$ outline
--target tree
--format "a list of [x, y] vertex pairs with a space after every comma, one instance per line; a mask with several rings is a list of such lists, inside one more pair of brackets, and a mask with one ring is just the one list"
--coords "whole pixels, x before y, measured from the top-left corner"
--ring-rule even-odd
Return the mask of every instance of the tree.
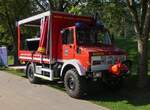
[[135, 32], [137, 37], [138, 45], [139, 64], [138, 70], [139, 76], [139, 86], [142, 87], [146, 86], [147, 80], [148, 76], [147, 78], [148, 72], [148, 41], [150, 29], [150, 0], [127, 0], [127, 5], [132, 16], [134, 21]]
[[80, 6], [78, 5], [76, 10], [79, 10], [79, 14], [91, 16], [95, 16], [95, 13], [98, 13], [100, 19], [110, 31], [112, 33], [117, 37], [122, 37], [126, 38], [126, 37], [130, 36], [130, 37], [134, 35], [134, 30], [131, 28], [133, 28], [131, 16], [128, 12], [127, 10], [128, 10], [126, 6], [121, 2], [117, 0], [86, 0], [86, 2], [83, 2], [82, 0], [82, 4]]
[[[127, 34], [133, 34], [132, 26], [131, 17], [129, 13], [127, 13], [127, 7], [121, 5], [123, 5], [123, 4], [116, 0], [34, 0], [37, 4], [41, 10], [41, 12], [44, 11], [48, 10], [48, 2], [46, 1], [49, 1], [50, 5], [50, 9], [56, 11], [63, 11], [74, 14], [81, 15], [95, 16], [95, 13], [99, 13], [99, 15], [101, 19], [106, 25], [114, 35], [120, 37], [120, 36], [125, 37], [127, 37]], [[129, 24], [131, 25], [128, 25]]]
[[21, 17], [26, 16], [30, 14], [31, 14], [32, 10], [31, 12], [32, 8], [31, 10], [30, 0], [26, 0], [22, 1], [18, 0], [1, 0], [0, 3], [0, 17], [1, 27], [2, 25], [1, 30], [3, 27], [5, 32], [2, 33], [4, 33], [3, 36], [5, 35], [5, 37], [10, 37], [8, 38], [12, 39], [13, 50], [14, 54], [14, 64], [18, 64], [17, 49], [17, 34], [16, 21], [19, 19], [21, 19]]
[[48, 10], [50, 7], [50, 10], [57, 11], [61, 11], [62, 12], [66, 11], [68, 7], [75, 6], [79, 4], [80, 2], [80, 0], [35, 0], [38, 6], [44, 11]]

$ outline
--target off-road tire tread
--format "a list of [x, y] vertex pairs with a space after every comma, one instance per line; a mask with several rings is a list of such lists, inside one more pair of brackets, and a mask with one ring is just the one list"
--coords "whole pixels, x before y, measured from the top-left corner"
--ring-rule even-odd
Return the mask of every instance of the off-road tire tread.
[[[75, 68], [71, 68], [73, 69], [68, 70], [65, 75], [64, 79], [64, 83], [66, 91], [68, 95], [74, 98], [78, 98], [76, 99], [82, 98], [86, 90], [86, 81], [84, 77], [79, 76], [79, 75], [76, 69]], [[76, 86], [76, 90], [72, 91], [71, 91], [67, 85], [67, 82], [66, 82], [69, 75], [73, 75], [74, 79], [75, 77], [77, 88]]]

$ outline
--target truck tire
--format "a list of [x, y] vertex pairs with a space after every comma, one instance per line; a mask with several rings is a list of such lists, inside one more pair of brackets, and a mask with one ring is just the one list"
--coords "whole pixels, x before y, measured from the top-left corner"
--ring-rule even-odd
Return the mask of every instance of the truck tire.
[[73, 68], [73, 69], [68, 70], [65, 75], [64, 79], [64, 83], [66, 91], [68, 95], [74, 98], [80, 98], [84, 95], [86, 88], [86, 82], [84, 77], [80, 77], [78, 74], [77, 70]]
[[27, 68], [27, 76], [30, 82], [34, 84], [38, 82], [38, 78], [34, 76], [34, 65], [33, 64], [29, 64]]

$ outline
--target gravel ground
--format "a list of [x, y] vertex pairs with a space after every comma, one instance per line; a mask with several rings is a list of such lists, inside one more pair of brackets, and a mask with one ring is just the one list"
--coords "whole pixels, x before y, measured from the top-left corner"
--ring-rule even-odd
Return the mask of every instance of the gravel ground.
[[67, 94], [63, 92], [47, 86], [45, 85], [40, 85], [30, 84], [28, 80], [24, 78], [13, 75], [6, 72], [0, 71], [0, 110], [106, 110], [106, 108], [101, 107], [84, 100], [80, 100], [74, 99], [68, 96]]

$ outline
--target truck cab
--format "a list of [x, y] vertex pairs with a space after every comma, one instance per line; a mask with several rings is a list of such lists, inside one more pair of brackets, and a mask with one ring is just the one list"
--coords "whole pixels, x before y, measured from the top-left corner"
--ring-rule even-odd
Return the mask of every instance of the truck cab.
[[[120, 60], [121, 62], [126, 61], [127, 57], [127, 53], [123, 50], [118, 48], [112, 44], [110, 34], [108, 30], [102, 24], [97, 27], [89, 27], [82, 23], [76, 23], [75, 26], [70, 27], [63, 29], [60, 33], [59, 42], [58, 47], [63, 47], [58, 49], [58, 58], [61, 59], [68, 61], [71, 60], [78, 60], [85, 70], [91, 70], [91, 72], [98, 72], [106, 70], [108, 70], [111, 65], [115, 64], [116, 59], [117, 60]], [[80, 75], [84, 74], [86, 73], [83, 73]]]

